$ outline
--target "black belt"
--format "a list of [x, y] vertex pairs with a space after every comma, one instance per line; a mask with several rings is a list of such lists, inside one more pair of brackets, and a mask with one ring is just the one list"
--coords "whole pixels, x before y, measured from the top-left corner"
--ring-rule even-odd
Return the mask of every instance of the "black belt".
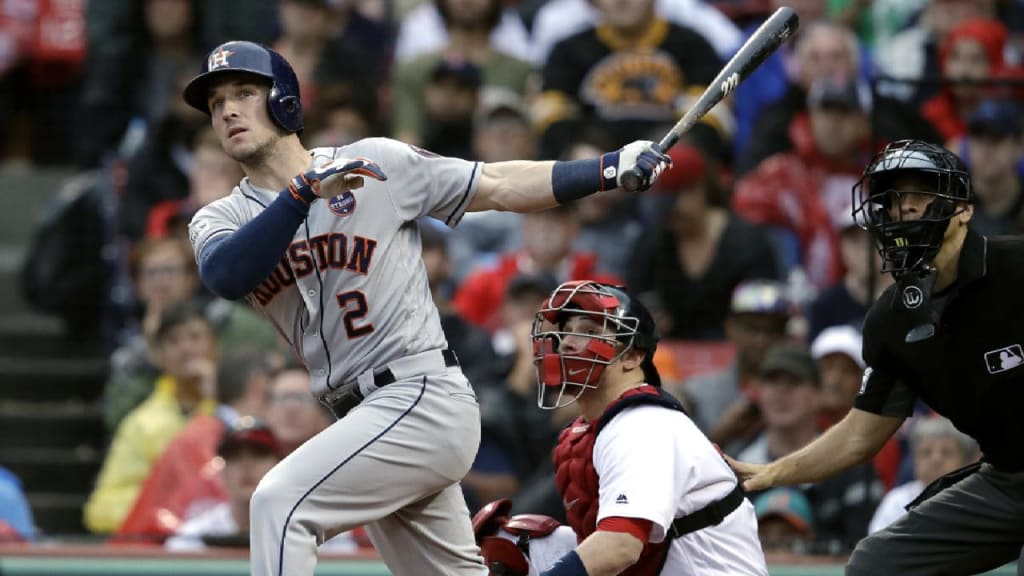
[[[386, 369], [374, 375], [374, 385], [379, 388], [396, 382], [396, 378], [390, 369]], [[449, 349], [445, 349], [441, 351], [444, 361], [446, 367], [460, 366], [459, 361], [454, 351]], [[358, 386], [355, 386], [353, 391], [361, 402], [363, 396]]]
[[744, 499], [744, 492], [738, 483], [735, 488], [727, 495], [721, 499], [713, 502], [701, 509], [692, 513], [674, 520], [669, 531], [668, 538], [676, 538], [718, 524], [740, 506]]

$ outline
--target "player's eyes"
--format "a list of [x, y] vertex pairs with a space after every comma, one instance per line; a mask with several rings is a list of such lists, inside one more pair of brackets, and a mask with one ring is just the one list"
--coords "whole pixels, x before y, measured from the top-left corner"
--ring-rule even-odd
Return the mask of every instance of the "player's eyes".
[[209, 104], [209, 108], [213, 111], [218, 110], [222, 107], [223, 103], [223, 98], [216, 98], [211, 100]]
[[246, 98], [251, 97], [255, 95], [255, 91], [251, 89], [247, 88], [242, 88], [239, 93], [240, 97]]

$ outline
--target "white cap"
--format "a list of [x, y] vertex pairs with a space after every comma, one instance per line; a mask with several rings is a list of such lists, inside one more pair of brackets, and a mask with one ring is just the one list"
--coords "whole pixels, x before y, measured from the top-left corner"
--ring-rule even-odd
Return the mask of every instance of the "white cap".
[[827, 328], [821, 332], [811, 345], [811, 354], [816, 360], [833, 353], [842, 353], [854, 359], [858, 366], [863, 369], [866, 365], [862, 356], [862, 346], [863, 336], [859, 330], [849, 325], [840, 325]]

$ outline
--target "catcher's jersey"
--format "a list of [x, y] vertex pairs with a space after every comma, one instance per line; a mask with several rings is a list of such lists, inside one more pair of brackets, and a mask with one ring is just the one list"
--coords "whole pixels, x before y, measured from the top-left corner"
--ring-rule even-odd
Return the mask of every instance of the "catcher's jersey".
[[[416, 219], [429, 214], [451, 227], [457, 224], [477, 189], [482, 164], [439, 156], [394, 140], [373, 137], [339, 148], [318, 148], [311, 151], [314, 166], [321, 166], [337, 158], [365, 157], [377, 163], [388, 177], [386, 182], [364, 177], [364, 187], [327, 200], [317, 199], [274, 272], [246, 297], [272, 321], [309, 369], [314, 395], [338, 387], [367, 369], [377, 367], [404, 356], [447, 346], [427, 282]], [[280, 191], [254, 188], [246, 178], [227, 196], [201, 209], [190, 222], [190, 236], [197, 258], [209, 239], [232, 232], [261, 213]]]

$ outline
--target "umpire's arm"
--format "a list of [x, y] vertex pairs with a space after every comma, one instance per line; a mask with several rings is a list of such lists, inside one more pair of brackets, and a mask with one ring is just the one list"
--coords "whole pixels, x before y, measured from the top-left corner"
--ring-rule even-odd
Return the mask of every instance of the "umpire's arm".
[[762, 490], [774, 486], [817, 482], [833, 476], [874, 456], [903, 423], [905, 417], [883, 416], [853, 407], [844, 418], [809, 445], [785, 457], [765, 465], [757, 465], [740, 462], [727, 457], [729, 463], [744, 482], [744, 488], [748, 491]]

